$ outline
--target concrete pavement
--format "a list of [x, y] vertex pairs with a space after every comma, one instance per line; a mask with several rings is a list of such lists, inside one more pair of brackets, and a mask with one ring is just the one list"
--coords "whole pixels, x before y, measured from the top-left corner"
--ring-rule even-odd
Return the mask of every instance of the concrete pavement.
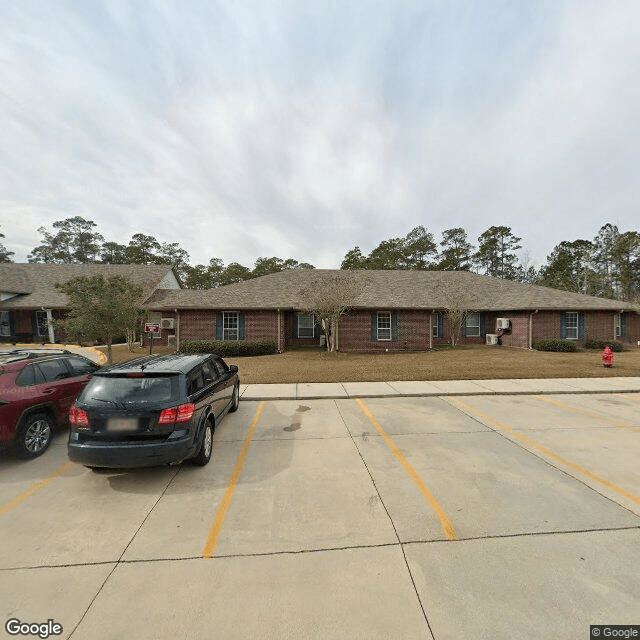
[[451, 396], [563, 394], [640, 392], [640, 377], [607, 377], [601, 378], [514, 379], [494, 380], [405, 381], [373, 382], [315, 383], [251, 384], [241, 386], [241, 395], [243, 400], [297, 400], [353, 398], [426, 397]]

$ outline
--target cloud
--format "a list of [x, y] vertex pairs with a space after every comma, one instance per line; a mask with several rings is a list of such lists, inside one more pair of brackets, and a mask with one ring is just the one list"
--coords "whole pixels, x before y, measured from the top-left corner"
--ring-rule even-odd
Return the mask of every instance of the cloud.
[[402, 235], [421, 223], [436, 233], [462, 225], [473, 242], [490, 224], [510, 225], [539, 265], [557, 242], [592, 236], [608, 220], [626, 228], [637, 224], [638, 187], [631, 170], [638, 165], [640, 47], [634, 29], [640, 18], [638, 3], [544, 2], [528, 5], [498, 1], [476, 6], [465, 2], [284, 4], [190, 3], [186, 6], [168, 0], [154, 4], [114, 2], [21, 3], [0, 8], [0, 183], [0, 221], [6, 244], [22, 261], [39, 240], [36, 228], [76, 214], [95, 220], [105, 238], [125, 243], [136, 231], [152, 235], [162, 242], [177, 242], [189, 252], [193, 264], [215, 257], [250, 265], [260, 256], [294, 257], [324, 267], [337, 267], [347, 250], [358, 244], [368, 252], [384, 238]]

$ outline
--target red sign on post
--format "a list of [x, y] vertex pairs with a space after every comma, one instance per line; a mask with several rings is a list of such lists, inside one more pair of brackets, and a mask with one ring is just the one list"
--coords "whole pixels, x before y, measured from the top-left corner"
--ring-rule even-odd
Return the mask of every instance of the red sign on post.
[[159, 323], [145, 323], [145, 333], [158, 334], [161, 332], [160, 325]]

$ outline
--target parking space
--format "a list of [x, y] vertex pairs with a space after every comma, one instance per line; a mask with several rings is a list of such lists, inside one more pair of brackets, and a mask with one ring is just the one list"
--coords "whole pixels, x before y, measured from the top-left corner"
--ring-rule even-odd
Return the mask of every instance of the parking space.
[[245, 401], [215, 429], [213, 461], [203, 469], [184, 465], [143, 470], [95, 473], [67, 461], [65, 435], [59, 436], [45, 456], [27, 463], [4, 457], [0, 462], [0, 594], [5, 617], [31, 622], [59, 621], [65, 638], [436, 638], [589, 638], [589, 624], [640, 624], [640, 494], [638, 393], [564, 395], [479, 395], [390, 398], [386, 397]]

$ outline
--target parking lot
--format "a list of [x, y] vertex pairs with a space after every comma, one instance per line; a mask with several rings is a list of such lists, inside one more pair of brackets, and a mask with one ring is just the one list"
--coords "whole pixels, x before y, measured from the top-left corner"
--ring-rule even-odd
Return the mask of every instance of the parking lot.
[[640, 624], [640, 423], [640, 393], [581, 394], [461, 395], [424, 397], [246, 401], [216, 429], [213, 461], [203, 469], [187, 465], [143, 470], [95, 473], [66, 459], [66, 432], [59, 435], [46, 455], [28, 463], [4, 456], [0, 462], [0, 595], [4, 618], [31, 623], [56, 622], [64, 628], [60, 637], [79, 639], [227, 638], [498, 639], [589, 639], [589, 624]]

